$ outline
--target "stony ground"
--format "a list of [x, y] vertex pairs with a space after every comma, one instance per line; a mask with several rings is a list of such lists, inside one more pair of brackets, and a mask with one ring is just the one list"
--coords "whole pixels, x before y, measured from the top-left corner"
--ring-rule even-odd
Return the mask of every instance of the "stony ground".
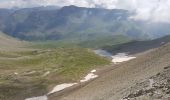
[[164, 68], [164, 71], [163, 71], [144, 81], [145, 82], [138, 83], [134, 86], [126, 90], [126, 92], [131, 92], [121, 100], [170, 100], [170, 66], [168, 66]]

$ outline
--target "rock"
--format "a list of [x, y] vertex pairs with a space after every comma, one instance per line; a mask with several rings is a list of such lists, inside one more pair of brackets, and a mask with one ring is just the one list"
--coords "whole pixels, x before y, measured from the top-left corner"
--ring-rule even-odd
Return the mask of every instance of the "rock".
[[169, 69], [170, 67], [170, 66], [166, 66], [168, 67], [164, 67], [164, 69]]

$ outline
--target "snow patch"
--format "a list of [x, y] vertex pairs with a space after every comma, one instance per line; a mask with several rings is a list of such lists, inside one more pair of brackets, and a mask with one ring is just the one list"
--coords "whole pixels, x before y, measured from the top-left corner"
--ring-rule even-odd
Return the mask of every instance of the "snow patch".
[[27, 100], [48, 100], [47, 96], [45, 95], [43, 96], [35, 97], [24, 99]]
[[59, 91], [64, 90], [64, 89], [72, 86], [77, 84], [79, 83], [63, 83], [65, 84], [56, 85], [58, 86], [54, 87], [52, 91], [48, 93], [48, 95]]
[[97, 71], [96, 70], [92, 70], [91, 73], [90, 73], [86, 76], [85, 76], [83, 80], [80, 80], [81, 84], [83, 82], [86, 82], [90, 80], [98, 77], [98, 75], [93, 74]]
[[130, 56], [126, 53], [117, 53], [116, 55], [112, 55], [112, 54], [104, 50], [98, 49], [100, 50], [94, 50], [95, 54], [100, 55], [98, 56], [104, 57], [111, 58], [113, 63], [116, 64], [127, 61], [137, 58], [135, 57]]
[[97, 71], [95, 69], [91, 71], [91, 73], [95, 73]]
[[137, 58], [135, 57], [128, 56], [126, 53], [119, 53], [116, 55], [112, 56], [112, 62], [115, 64], [127, 61]]

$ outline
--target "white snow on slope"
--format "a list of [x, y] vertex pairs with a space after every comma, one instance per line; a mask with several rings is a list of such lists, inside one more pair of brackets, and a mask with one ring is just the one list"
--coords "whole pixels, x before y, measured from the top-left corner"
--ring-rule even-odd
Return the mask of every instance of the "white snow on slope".
[[65, 84], [56, 85], [58, 86], [54, 87], [52, 91], [48, 93], [48, 95], [54, 93], [65, 89], [74, 85], [79, 84], [77, 83], [63, 83]]
[[97, 71], [95, 69], [91, 71], [91, 73], [95, 73]]
[[93, 74], [97, 71], [96, 70], [92, 70], [91, 73], [90, 72], [87, 76], [83, 77], [85, 78], [79, 81], [82, 82], [86, 82], [90, 80], [98, 77], [98, 75]]
[[126, 53], [119, 53], [116, 55], [112, 56], [112, 61], [115, 65], [116, 64], [127, 61], [137, 58], [135, 57], [128, 56]]
[[35, 97], [24, 99], [27, 100], [48, 100], [47, 96], [45, 95], [43, 96]]

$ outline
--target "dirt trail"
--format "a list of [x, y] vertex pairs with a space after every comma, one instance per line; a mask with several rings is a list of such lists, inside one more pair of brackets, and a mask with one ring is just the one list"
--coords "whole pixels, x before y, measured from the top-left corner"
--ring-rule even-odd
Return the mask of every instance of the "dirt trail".
[[79, 86], [77, 87], [72, 87], [72, 89], [68, 89], [68, 91], [63, 91], [62, 93], [51, 95], [49, 100], [120, 100], [128, 93], [124, 92], [127, 88], [134, 86], [137, 83], [142, 81], [150, 77], [155, 75], [163, 70], [164, 68], [165, 67], [170, 65], [170, 44], [169, 44], [157, 49], [153, 50], [142, 54], [143, 55], [139, 55], [136, 59], [126, 62], [107, 68], [103, 70], [99, 71], [99, 78], [95, 79], [95, 80], [87, 84], [88, 83]]

